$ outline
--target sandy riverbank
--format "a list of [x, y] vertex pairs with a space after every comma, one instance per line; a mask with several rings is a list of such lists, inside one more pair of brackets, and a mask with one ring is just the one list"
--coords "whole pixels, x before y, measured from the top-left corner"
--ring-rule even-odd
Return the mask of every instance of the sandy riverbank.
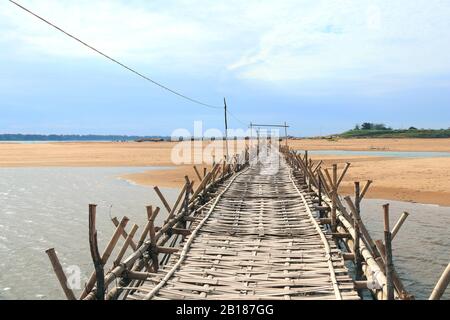
[[439, 152], [450, 152], [450, 139], [340, 139], [336, 140], [320, 139], [301, 139], [297, 140], [290, 140], [289, 145], [293, 148], [302, 150], [306, 149], [311, 150], [342, 150], [365, 151], [375, 150], [388, 151], [416, 151]]
[[[327, 165], [334, 162], [343, 163], [347, 161], [353, 163], [342, 186], [342, 192], [351, 193], [353, 180], [373, 180], [374, 182], [368, 197], [375, 198], [431, 203], [450, 206], [450, 158], [425, 158], [421, 159], [372, 157], [360, 156], [321, 156], [316, 157], [326, 160]], [[98, 143], [71, 143], [25, 144], [0, 144], [0, 167], [72, 166], [173, 166], [171, 159], [172, 148], [176, 144], [170, 142], [148, 143]], [[334, 141], [306, 139], [302, 140], [289, 141], [291, 146], [298, 149], [318, 150], [322, 149], [349, 150], [423, 151], [450, 151], [450, 139], [358, 139]], [[195, 175], [191, 165], [181, 165], [173, 168], [130, 175], [123, 177], [139, 184], [146, 185], [158, 185], [162, 187], [178, 187], [182, 185], [186, 174], [194, 179]], [[202, 147], [200, 146], [194, 150], [197, 155], [202, 154]]]

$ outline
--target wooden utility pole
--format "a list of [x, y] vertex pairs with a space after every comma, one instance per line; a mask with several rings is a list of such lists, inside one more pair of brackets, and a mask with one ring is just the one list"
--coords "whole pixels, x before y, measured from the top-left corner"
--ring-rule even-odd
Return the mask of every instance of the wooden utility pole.
[[228, 128], [227, 119], [227, 108], [226, 99], [224, 96], [224, 107], [225, 125], [225, 131], [226, 149], [226, 156], [228, 161], [229, 156], [228, 143], [228, 134], [227, 132]]

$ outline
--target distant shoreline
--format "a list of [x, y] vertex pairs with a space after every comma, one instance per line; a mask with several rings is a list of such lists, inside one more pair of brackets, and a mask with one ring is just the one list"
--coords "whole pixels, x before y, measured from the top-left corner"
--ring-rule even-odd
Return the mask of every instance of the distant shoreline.
[[128, 135], [108, 135], [86, 134], [87, 135], [79, 134], [47, 134], [49, 135], [41, 134], [0, 134], [0, 142], [25, 142], [29, 141], [34, 142], [101, 142], [126, 141], [145, 140], [157, 139], [162, 140], [170, 140], [170, 137], [166, 136], [155, 136], [157, 135], [150, 136]]

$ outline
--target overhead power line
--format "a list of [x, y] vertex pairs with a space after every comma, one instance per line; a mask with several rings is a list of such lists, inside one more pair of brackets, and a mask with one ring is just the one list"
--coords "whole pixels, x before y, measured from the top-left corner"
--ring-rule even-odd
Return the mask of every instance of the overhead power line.
[[122, 67], [144, 79], [161, 88], [173, 94], [178, 96], [191, 102], [208, 108], [217, 109], [222, 109], [222, 106], [217, 106], [205, 103], [200, 101], [196, 99], [191, 98], [168, 87], [156, 81], [128, 66], [106, 54], [69, 33], [54, 24], [28, 9], [13, 0], [9, 0], [10, 2], [42, 21], [54, 28], [88, 48], [99, 54]]
[[242, 121], [227, 109], [227, 114], [228, 114], [233, 118], [240, 123], [245, 126], [249, 125], [248, 124]]

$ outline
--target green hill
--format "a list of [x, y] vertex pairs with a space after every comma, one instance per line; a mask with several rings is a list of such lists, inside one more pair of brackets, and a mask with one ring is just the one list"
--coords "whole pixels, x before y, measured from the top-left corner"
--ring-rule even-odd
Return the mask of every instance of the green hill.
[[358, 125], [353, 129], [345, 132], [338, 135], [338, 137], [343, 138], [450, 138], [450, 129], [419, 129], [412, 127], [408, 129], [394, 129], [387, 127], [383, 124], [364, 123], [360, 126]]

